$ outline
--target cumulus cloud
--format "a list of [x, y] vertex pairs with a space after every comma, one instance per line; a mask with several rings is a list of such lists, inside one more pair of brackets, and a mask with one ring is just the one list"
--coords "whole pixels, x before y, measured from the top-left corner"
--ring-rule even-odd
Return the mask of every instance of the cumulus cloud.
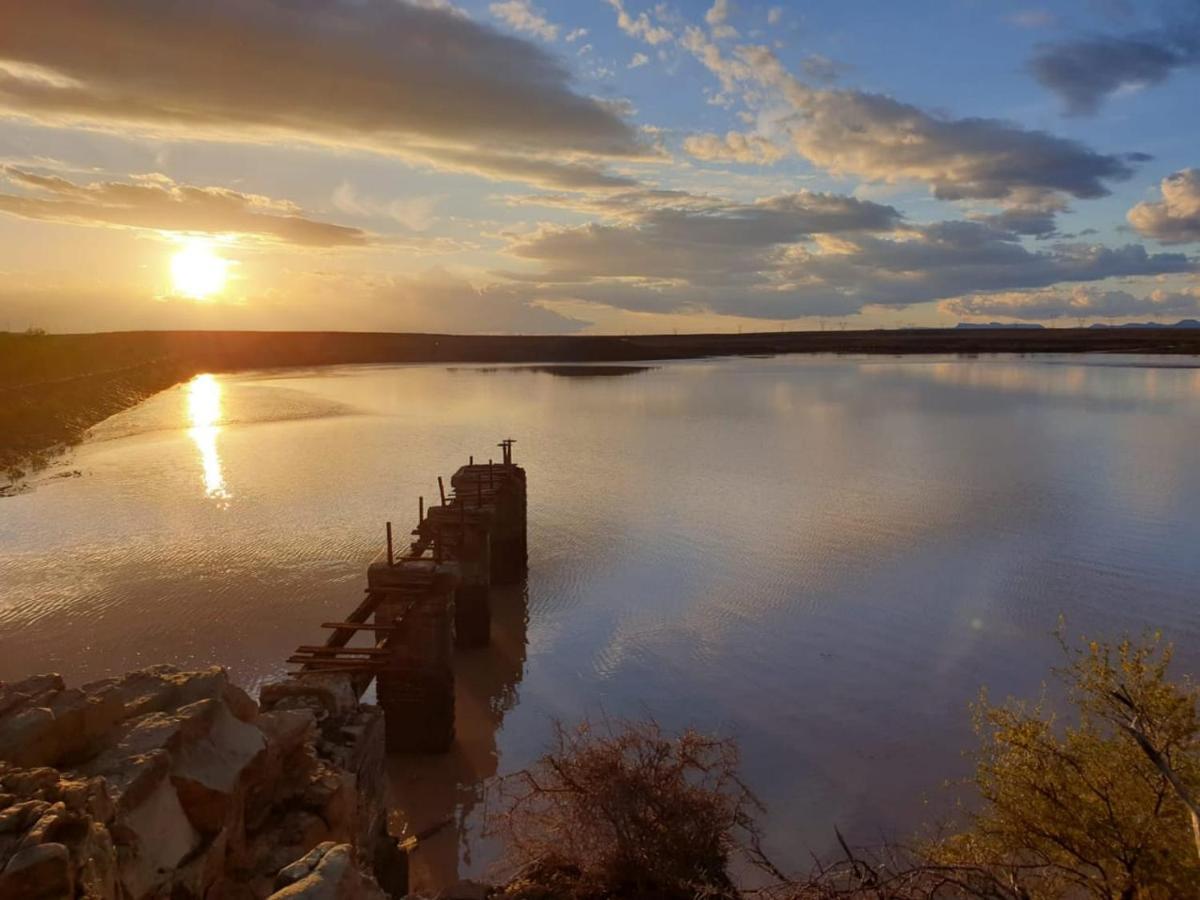
[[763, 46], [741, 46], [729, 57], [693, 27], [685, 33], [682, 43], [715, 74], [727, 94], [740, 89], [748, 105], [761, 104], [762, 87], [790, 106], [793, 114], [779, 123], [788, 135], [790, 149], [830, 172], [887, 182], [914, 181], [929, 184], [937, 197], [949, 200], [980, 199], [1030, 207], [1055, 203], [1063, 195], [1089, 199], [1109, 194], [1108, 182], [1127, 180], [1133, 174], [1132, 163], [1146, 160], [1143, 154], [1114, 155], [1098, 153], [1079, 142], [997, 119], [941, 117], [886, 96], [862, 91], [811, 88], [790, 74], [771, 50]]
[[215, 187], [201, 187], [179, 184], [160, 174], [132, 182], [98, 182], [81, 185], [58, 176], [43, 175], [9, 167], [0, 170], [10, 183], [28, 191], [23, 194], [0, 193], [0, 212], [31, 219], [85, 225], [218, 234], [244, 234], [282, 243], [314, 247], [355, 246], [365, 244], [369, 238], [363, 230], [309, 219], [292, 203]]
[[966, 317], [996, 317], [1040, 321], [1073, 318], [1083, 319], [1145, 317], [1154, 318], [1188, 316], [1200, 313], [1200, 289], [1177, 291], [1154, 290], [1140, 297], [1124, 290], [1100, 290], [1079, 285], [1070, 291], [1003, 292], [989, 295], [973, 295], [948, 301], [941, 305], [943, 310], [954, 315]]
[[628, 65], [629, 69], [638, 68], [649, 63], [649, 58], [645, 53], [637, 52], [632, 57]]
[[667, 43], [673, 39], [673, 35], [670, 30], [652, 22], [647, 13], [642, 12], [635, 16], [630, 15], [624, 5], [624, 0], [606, 0], [617, 14], [618, 27], [626, 34], [653, 46]]
[[1169, 243], [1200, 241], [1200, 169], [1191, 168], [1172, 174], [1161, 181], [1161, 200], [1156, 202], [1143, 202], [1131, 209], [1127, 216], [1129, 222], [1140, 234]]
[[1068, 115], [1095, 114], [1103, 101], [1124, 88], [1153, 85], [1163, 82], [1177, 69], [1200, 65], [1200, 22], [1124, 36], [1101, 36], [1040, 46], [1029, 64], [1036, 80], [1061, 98]]
[[528, 0], [504, 0], [490, 4], [489, 11], [496, 17], [516, 30], [532, 34], [548, 42], [556, 41], [558, 34], [558, 27], [548, 21], [540, 11], [534, 8]]
[[723, 136], [709, 133], [689, 136], [684, 141], [684, 150], [698, 159], [709, 161], [722, 161], [744, 163], [769, 164], [777, 161], [786, 155], [785, 151], [765, 136], [730, 131]]
[[[214, 0], [204, 4], [134, 0], [113, 4], [67, 0], [52, 4], [25, 4], [0, 27], [0, 110], [45, 122], [124, 130], [134, 126], [172, 136], [250, 140], [290, 138], [421, 158], [433, 164], [455, 166], [470, 157], [477, 171], [488, 172], [516, 157], [559, 163], [644, 153], [634, 130], [612, 106], [574, 92], [568, 70], [557, 59], [530, 42], [502, 34], [453, 11], [391, 0], [304, 0]], [[456, 150], [457, 156], [444, 163], [444, 149]], [[542, 182], [553, 183], [552, 168]]]
[[719, 38], [733, 38], [738, 36], [738, 31], [728, 24], [732, 4], [727, 0], [714, 0], [713, 5], [706, 11], [705, 20], [709, 26], [714, 37]]

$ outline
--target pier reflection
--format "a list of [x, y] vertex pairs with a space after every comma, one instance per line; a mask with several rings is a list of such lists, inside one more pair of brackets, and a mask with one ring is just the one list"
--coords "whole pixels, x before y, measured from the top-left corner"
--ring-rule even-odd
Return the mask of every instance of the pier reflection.
[[515, 705], [526, 662], [528, 611], [528, 586], [524, 584], [491, 589], [492, 622], [490, 647], [455, 652], [456, 740], [449, 753], [426, 756], [392, 756], [388, 762], [389, 797], [389, 830], [395, 838], [421, 837], [410, 857], [410, 890], [434, 892], [460, 880], [459, 860], [469, 866], [473, 850], [481, 839], [478, 819], [488, 782], [498, 774], [499, 760], [496, 737], [506, 714]]
[[222, 503], [231, 499], [225, 484], [217, 442], [221, 429], [219, 423], [222, 417], [222, 387], [212, 374], [196, 375], [187, 385], [187, 412], [190, 426], [188, 434], [199, 452], [203, 475], [203, 482], [206, 496]]

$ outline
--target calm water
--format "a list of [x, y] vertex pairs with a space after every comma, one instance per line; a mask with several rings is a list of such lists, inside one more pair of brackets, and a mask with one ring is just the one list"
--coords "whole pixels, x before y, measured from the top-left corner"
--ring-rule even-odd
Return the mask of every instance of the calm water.
[[1181, 669], [1196, 668], [1200, 571], [1200, 371], [1191, 360], [1111, 357], [979, 360], [790, 358], [685, 362], [623, 377], [569, 378], [534, 372], [430, 367], [359, 367], [208, 378], [169, 391], [102, 424], [72, 458], [21, 495], [0, 500], [0, 679], [53, 669], [75, 682], [162, 660], [189, 667], [221, 662], [248, 686], [282, 671], [285, 655], [356, 604], [387, 520], [410, 524], [418, 495], [436, 496], [436, 477], [511, 435], [529, 475], [530, 573], [527, 588], [497, 598], [494, 650], [465, 656], [459, 671], [460, 747], [451, 757], [395, 771], [394, 802], [420, 822], [460, 819], [425, 850], [422, 864], [439, 877], [480, 871], [491, 851], [478, 837], [480, 785], [531, 760], [546, 741], [552, 717], [655, 715], [666, 727], [691, 724], [740, 739], [748, 781], [770, 802], [771, 849], [797, 864], [829, 846], [833, 823], [860, 841], [907, 832], [948, 805], [942, 779], [963, 773], [971, 739], [966, 706], [984, 683], [996, 694], [1036, 692], [1056, 654], [1050, 633], [1061, 612], [1074, 633], [1160, 627], [1181, 644]]

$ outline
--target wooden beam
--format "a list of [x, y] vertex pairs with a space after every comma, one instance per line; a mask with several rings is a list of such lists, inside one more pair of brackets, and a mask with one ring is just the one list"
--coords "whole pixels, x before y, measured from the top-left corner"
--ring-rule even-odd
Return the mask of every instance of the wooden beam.
[[373, 655], [382, 655], [390, 651], [376, 647], [331, 647], [324, 645], [303, 645], [298, 647], [296, 652], [308, 653], [322, 655], [332, 655], [346, 653]]

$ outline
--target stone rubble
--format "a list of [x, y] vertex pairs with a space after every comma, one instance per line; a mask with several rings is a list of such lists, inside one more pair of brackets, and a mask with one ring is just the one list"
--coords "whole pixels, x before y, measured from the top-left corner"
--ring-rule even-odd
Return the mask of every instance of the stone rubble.
[[157, 666], [69, 689], [58, 675], [40, 675], [0, 686], [0, 900], [54, 900], [58, 898], [252, 900], [269, 896], [315, 900], [375, 900], [386, 896], [368, 872], [381, 860], [402, 866], [384, 828], [382, 717], [376, 707], [360, 705], [346, 678], [331, 676], [265, 685], [260, 705], [231, 682], [223, 668], [184, 673], [171, 666]]

